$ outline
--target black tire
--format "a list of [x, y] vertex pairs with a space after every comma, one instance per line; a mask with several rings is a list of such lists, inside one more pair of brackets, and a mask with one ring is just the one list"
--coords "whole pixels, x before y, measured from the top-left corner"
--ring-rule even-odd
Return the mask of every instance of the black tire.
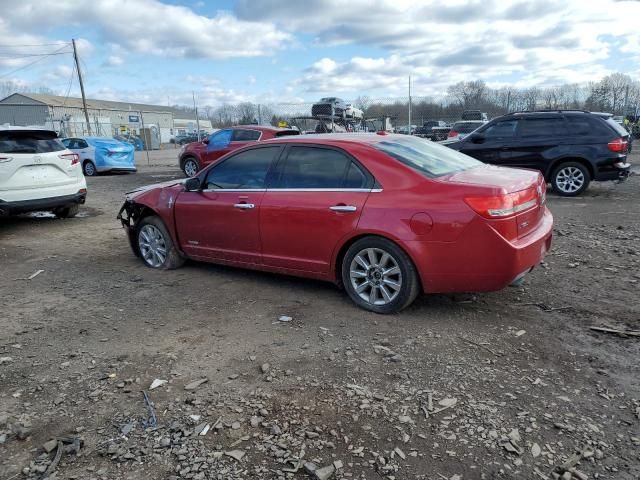
[[588, 169], [582, 163], [573, 161], [564, 162], [557, 166], [553, 171], [550, 179], [553, 190], [561, 196], [570, 197], [578, 196], [587, 189], [591, 180], [591, 176]]
[[[182, 163], [182, 170], [186, 177], [191, 177], [195, 175], [201, 168], [200, 164], [195, 157], [186, 157]], [[195, 171], [190, 169], [194, 167]]]
[[73, 218], [78, 214], [79, 210], [79, 204], [74, 204], [69, 206], [56, 209], [52, 212], [59, 218]]
[[98, 172], [97, 171], [95, 164], [90, 160], [85, 160], [83, 163], [83, 174], [86, 176], [96, 176]]
[[[386, 314], [398, 312], [410, 305], [416, 298], [420, 290], [420, 284], [414, 264], [405, 252], [393, 242], [384, 238], [371, 236], [363, 238], [355, 242], [346, 252], [342, 264], [342, 282], [346, 291], [354, 303], [363, 309], [382, 314]], [[365, 258], [370, 268], [366, 269], [356, 260], [357, 256], [368, 250], [373, 250], [378, 262], [370, 261], [370, 257]], [[399, 270], [399, 274], [393, 274], [376, 277], [377, 270], [390, 272], [395, 269], [394, 264]], [[366, 277], [353, 279], [351, 275], [353, 264], [359, 275], [366, 271]], [[388, 281], [394, 282], [400, 288], [396, 289], [389, 286]], [[387, 254], [391, 260], [383, 261], [383, 254]], [[383, 291], [392, 294], [384, 299]], [[357, 292], [355, 288], [364, 287], [364, 291]], [[367, 296], [370, 300], [365, 300], [361, 295]], [[376, 293], [371, 296], [374, 289], [378, 289]], [[373, 286], [375, 282], [379, 282], [378, 286]], [[385, 269], [385, 265], [392, 268]], [[381, 301], [387, 303], [377, 304]], [[357, 284], [361, 279], [362, 283]]]
[[[151, 268], [162, 269], [173, 269], [178, 268], [184, 264], [185, 260], [176, 249], [170, 236], [162, 220], [156, 216], [149, 216], [143, 218], [137, 225], [135, 238], [136, 248], [145, 265]], [[164, 246], [165, 253], [163, 258], [157, 256], [152, 253], [147, 256], [146, 253], [148, 250], [141, 242], [145, 243], [145, 235], [149, 237], [149, 231], [159, 234], [160, 238], [154, 236], [154, 240], [161, 239], [157, 242], [159, 246]]]

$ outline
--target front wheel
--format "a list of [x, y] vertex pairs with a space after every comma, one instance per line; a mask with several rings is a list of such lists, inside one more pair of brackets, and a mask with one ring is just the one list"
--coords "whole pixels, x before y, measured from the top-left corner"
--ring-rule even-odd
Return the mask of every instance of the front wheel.
[[142, 219], [138, 225], [136, 238], [138, 250], [143, 261], [148, 267], [162, 269], [173, 269], [182, 266], [184, 260], [176, 249], [170, 236], [164, 224], [160, 218], [156, 216], [150, 216]]
[[590, 175], [588, 169], [580, 163], [576, 162], [567, 162], [559, 165], [553, 172], [551, 178], [552, 187], [559, 195], [568, 197], [577, 196], [587, 189], [590, 182]]
[[188, 177], [192, 177], [196, 175], [200, 168], [198, 161], [195, 159], [190, 157], [186, 159], [183, 165], [183, 170], [186, 176]]
[[382, 314], [398, 312], [411, 304], [419, 293], [419, 283], [416, 270], [411, 260], [404, 251], [391, 241], [380, 237], [366, 237], [355, 242], [347, 251], [342, 263], [342, 281], [349, 296], [359, 306], [367, 310]]

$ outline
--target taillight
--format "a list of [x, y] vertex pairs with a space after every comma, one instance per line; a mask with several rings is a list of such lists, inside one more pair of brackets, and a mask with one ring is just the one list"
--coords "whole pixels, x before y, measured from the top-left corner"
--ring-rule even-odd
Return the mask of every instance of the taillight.
[[79, 164], [79, 158], [78, 154], [74, 153], [70, 153], [68, 154], [61, 154], [60, 153], [59, 158], [72, 161], [71, 162], [71, 166], [78, 164]]
[[477, 197], [466, 197], [465, 201], [472, 209], [485, 218], [494, 219], [506, 218], [512, 216], [536, 206], [540, 200], [542, 203], [544, 196], [538, 194], [537, 185], [523, 190], [507, 194]]
[[610, 151], [618, 153], [624, 153], [626, 152], [628, 147], [628, 143], [624, 138], [620, 137], [615, 139], [608, 143], [608, 147]]
[[455, 137], [459, 135], [459, 133], [453, 130], [450, 130], [448, 134], [448, 138], [450, 138]]

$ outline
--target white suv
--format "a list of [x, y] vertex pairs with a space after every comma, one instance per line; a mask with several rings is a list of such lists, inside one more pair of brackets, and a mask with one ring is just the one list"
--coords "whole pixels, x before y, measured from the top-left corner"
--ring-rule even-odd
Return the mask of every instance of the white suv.
[[85, 202], [87, 191], [85, 179], [83, 174], [78, 155], [65, 148], [55, 132], [45, 129], [25, 127], [0, 127], [0, 216], [43, 210], [51, 211], [60, 218], [70, 218], [78, 213], [79, 205]]

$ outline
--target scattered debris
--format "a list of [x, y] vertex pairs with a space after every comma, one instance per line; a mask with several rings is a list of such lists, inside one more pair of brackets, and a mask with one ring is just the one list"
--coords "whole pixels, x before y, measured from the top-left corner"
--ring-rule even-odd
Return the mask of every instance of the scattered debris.
[[157, 388], [163, 385], [168, 383], [168, 381], [166, 380], [158, 379], [154, 379], [149, 388], [149, 390], [152, 390]]
[[196, 390], [199, 386], [207, 382], [208, 382], [208, 378], [205, 377], [198, 380], [193, 381], [185, 385], [184, 389], [188, 391]]
[[607, 333], [615, 334], [624, 338], [629, 337], [640, 337], [640, 331], [636, 330], [625, 330], [612, 328], [608, 327], [590, 326], [589, 329], [600, 332]]

